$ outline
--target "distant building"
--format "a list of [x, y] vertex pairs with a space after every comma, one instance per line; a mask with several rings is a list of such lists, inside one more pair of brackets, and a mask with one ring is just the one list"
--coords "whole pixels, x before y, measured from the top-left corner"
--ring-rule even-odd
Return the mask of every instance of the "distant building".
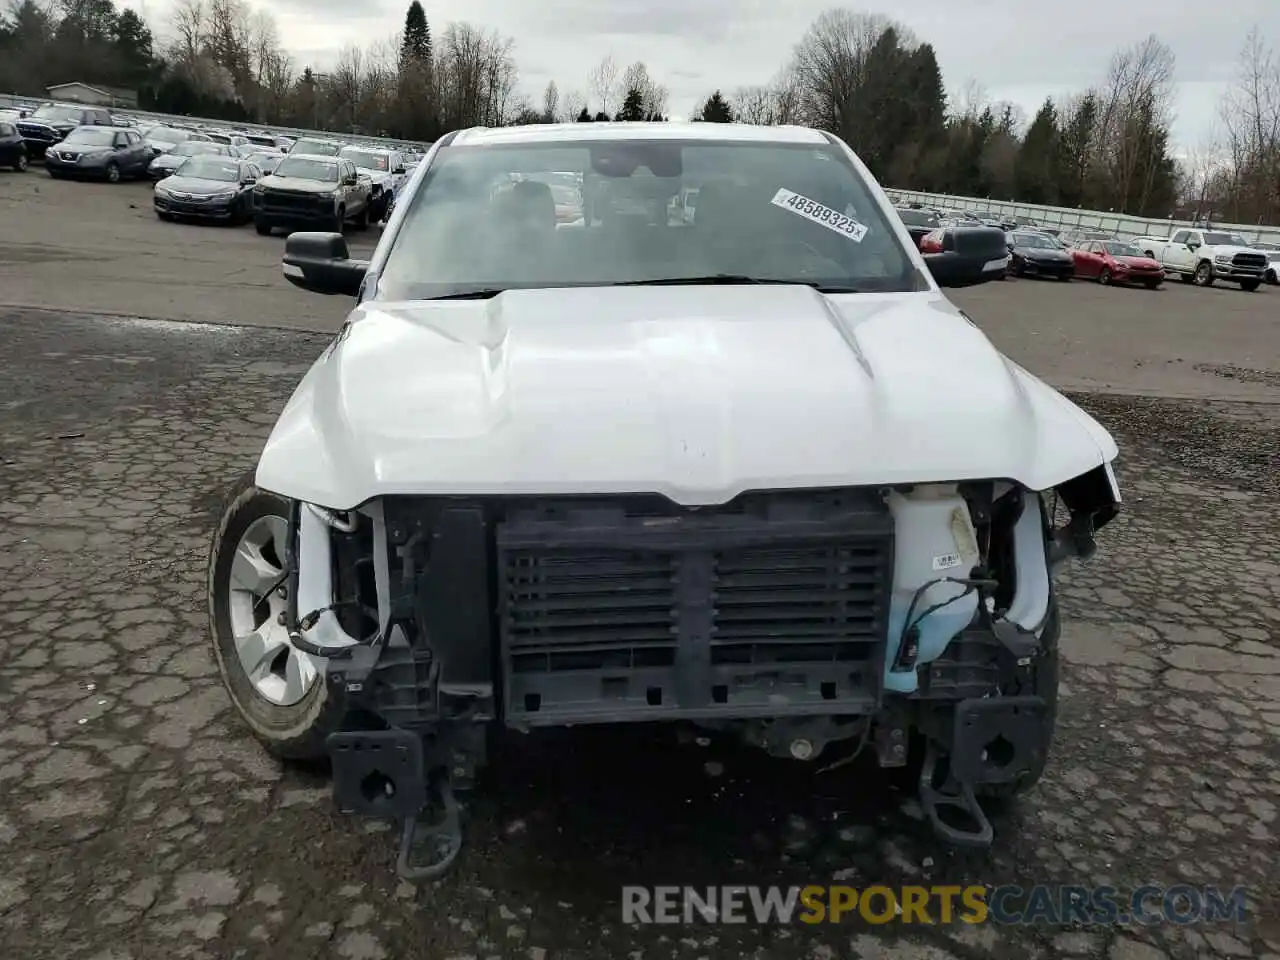
[[137, 91], [101, 85], [91, 85], [81, 82], [70, 82], [46, 87], [47, 95], [53, 100], [81, 103], [98, 106], [132, 108], [136, 110], [138, 103]]

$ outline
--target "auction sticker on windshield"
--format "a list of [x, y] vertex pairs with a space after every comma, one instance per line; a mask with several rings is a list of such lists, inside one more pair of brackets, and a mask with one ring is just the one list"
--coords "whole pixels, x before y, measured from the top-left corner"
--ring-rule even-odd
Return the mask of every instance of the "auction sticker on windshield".
[[869, 228], [851, 217], [795, 192], [782, 188], [777, 191], [771, 202], [775, 205], [786, 209], [811, 221], [850, 238], [856, 242], [862, 242]]

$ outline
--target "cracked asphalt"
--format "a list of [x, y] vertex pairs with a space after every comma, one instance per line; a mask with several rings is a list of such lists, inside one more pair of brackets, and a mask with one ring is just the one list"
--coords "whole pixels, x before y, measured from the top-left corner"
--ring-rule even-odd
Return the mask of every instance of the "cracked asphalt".
[[[333, 814], [325, 771], [277, 764], [242, 730], [217, 679], [206, 634], [203, 564], [222, 489], [254, 461], [280, 406], [340, 320], [345, 304], [293, 290], [278, 273], [280, 241], [241, 230], [160, 224], [149, 214], [147, 187], [53, 183], [35, 173], [0, 179], [0, 220], [11, 227], [0, 241], [0, 375], [0, 957], [21, 960], [217, 958], [505, 958], [973, 960], [977, 958], [1280, 958], [1280, 325], [1275, 291], [1191, 290], [1175, 284], [1158, 293], [1019, 280], [956, 292], [955, 298], [1015, 360], [1069, 389], [1119, 437], [1125, 512], [1099, 535], [1099, 555], [1062, 577], [1064, 679], [1055, 752], [1042, 784], [995, 820], [997, 842], [989, 852], [946, 850], [935, 841], [910, 795], [882, 786], [865, 764], [826, 773], [771, 760], [715, 739], [706, 745], [662, 731], [580, 732], [505, 742], [471, 807], [467, 850], [455, 874], [416, 889], [394, 878], [394, 839], [384, 827]], [[1249, 887], [1249, 921], [1243, 924], [1078, 927], [730, 926], [626, 927], [619, 912], [621, 884], [740, 883], [1176, 885]]]

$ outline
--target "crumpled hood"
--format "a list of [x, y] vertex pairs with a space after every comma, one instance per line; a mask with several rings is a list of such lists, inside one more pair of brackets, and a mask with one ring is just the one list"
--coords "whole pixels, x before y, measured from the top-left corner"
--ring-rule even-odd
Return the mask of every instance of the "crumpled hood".
[[1117, 447], [1106, 432], [1073, 404], [999, 354], [983, 334], [938, 293], [824, 296], [807, 286], [768, 286], [628, 288], [509, 291], [487, 301], [369, 302], [357, 308], [339, 337], [306, 375], [280, 417], [258, 465], [259, 486], [341, 510], [386, 494], [658, 492], [684, 504], [723, 503], [745, 490], [1005, 478], [1044, 490], [1114, 458]]

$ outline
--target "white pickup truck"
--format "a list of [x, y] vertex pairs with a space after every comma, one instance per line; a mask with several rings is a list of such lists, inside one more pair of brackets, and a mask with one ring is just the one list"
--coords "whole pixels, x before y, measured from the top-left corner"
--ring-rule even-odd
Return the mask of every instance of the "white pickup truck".
[[1178, 275], [1183, 281], [1209, 287], [1216, 279], [1237, 283], [1244, 291], [1253, 291], [1261, 284], [1269, 267], [1269, 257], [1264, 251], [1251, 247], [1248, 242], [1237, 234], [1209, 229], [1179, 229], [1169, 238], [1145, 236], [1136, 238], [1133, 245], [1161, 264], [1168, 276]]

